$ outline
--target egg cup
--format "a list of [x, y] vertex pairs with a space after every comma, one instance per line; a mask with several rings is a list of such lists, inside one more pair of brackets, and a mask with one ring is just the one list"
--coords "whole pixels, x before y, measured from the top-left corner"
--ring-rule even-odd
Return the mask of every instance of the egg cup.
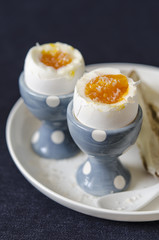
[[82, 151], [88, 154], [88, 158], [78, 169], [76, 175], [76, 179], [79, 186], [85, 191], [90, 194], [97, 196], [101, 196], [112, 193], [121, 191], [126, 190], [129, 185], [131, 177], [129, 171], [123, 166], [118, 157], [130, 146], [134, 144], [137, 138], [141, 128], [142, 120], [142, 110], [140, 106], [138, 108], [138, 112], [136, 117], [134, 121], [125, 127], [114, 130], [99, 130], [87, 127], [87, 126], [79, 122], [73, 113], [73, 103], [72, 100], [68, 106], [67, 112], [67, 116], [68, 126], [72, 137], [76, 143]]
[[67, 106], [72, 99], [74, 93], [64, 95], [54, 96], [46, 95], [38, 93], [32, 90], [26, 85], [24, 77], [24, 73], [21, 73], [19, 80], [19, 85], [20, 93], [25, 103], [32, 114], [37, 118], [43, 122], [40, 128], [36, 131], [32, 137], [31, 142], [32, 147], [35, 152], [40, 156], [45, 158], [56, 159], [60, 159], [69, 158], [77, 154], [79, 149], [74, 142], [69, 132], [67, 124], [66, 115]]

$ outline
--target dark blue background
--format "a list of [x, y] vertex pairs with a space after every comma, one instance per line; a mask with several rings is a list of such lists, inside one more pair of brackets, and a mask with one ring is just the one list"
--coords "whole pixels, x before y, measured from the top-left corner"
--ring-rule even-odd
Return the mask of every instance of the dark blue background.
[[18, 82], [19, 75], [23, 68], [24, 59], [29, 48], [33, 46], [36, 42], [42, 43], [59, 41], [68, 43], [79, 49], [83, 55], [87, 64], [106, 62], [130, 62], [141, 63], [159, 66], [159, 0], [154, 0], [148, 1], [140, 0], [136, 1], [124, 0], [94, 1], [86, 0], [57, 0], [17, 1], [1, 0], [0, 3], [0, 106], [0, 125], [1, 129], [0, 134], [0, 239], [93, 239], [158, 239], [159, 230], [158, 222], [140, 223], [132, 223], [116, 222], [95, 218], [78, 213], [62, 206], [47, 198], [39, 192], [26, 181], [14, 164], [8, 152], [5, 140], [5, 125], [8, 114], [13, 105], [19, 97]]

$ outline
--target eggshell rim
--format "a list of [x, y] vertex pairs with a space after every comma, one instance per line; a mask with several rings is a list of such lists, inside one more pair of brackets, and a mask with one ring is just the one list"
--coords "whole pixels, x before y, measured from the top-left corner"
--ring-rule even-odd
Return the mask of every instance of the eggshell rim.
[[[125, 126], [120, 128], [114, 129], [105, 129], [102, 131], [106, 131], [107, 135], [110, 134], [117, 134], [127, 130], [131, 128], [135, 127], [136, 123], [141, 119], [142, 120], [143, 115], [142, 110], [140, 106], [141, 105], [138, 105], [138, 109], [136, 117], [132, 122]], [[76, 117], [73, 112], [73, 101], [72, 99], [70, 103], [69, 103], [67, 111], [70, 111], [71, 115], [72, 116], [68, 118], [70, 119], [72, 123], [73, 121], [76, 122], [77, 126], [88, 131], [92, 132], [94, 130], [98, 130], [98, 128], [92, 128], [85, 125], [80, 122]]]

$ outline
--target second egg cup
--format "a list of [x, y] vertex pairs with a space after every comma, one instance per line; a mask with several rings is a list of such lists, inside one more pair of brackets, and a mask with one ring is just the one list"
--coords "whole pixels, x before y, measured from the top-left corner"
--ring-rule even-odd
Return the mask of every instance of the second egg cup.
[[68, 94], [64, 95], [54, 96], [40, 94], [32, 90], [26, 85], [24, 77], [24, 73], [21, 73], [19, 80], [19, 86], [20, 92], [25, 104], [33, 115], [37, 118], [42, 121], [41, 127], [36, 131], [32, 137], [31, 142], [32, 147], [35, 152], [40, 156], [45, 158], [54, 159], [62, 159], [69, 158], [75, 155], [79, 152], [79, 149], [74, 142], [69, 132], [67, 124], [66, 115], [67, 107], [73, 96], [73, 93]]

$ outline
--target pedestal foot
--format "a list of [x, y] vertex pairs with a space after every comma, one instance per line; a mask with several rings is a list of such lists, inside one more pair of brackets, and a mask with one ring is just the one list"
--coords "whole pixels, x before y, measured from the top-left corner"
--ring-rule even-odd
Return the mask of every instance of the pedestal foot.
[[108, 194], [125, 190], [128, 188], [130, 181], [130, 175], [129, 171], [125, 168], [117, 158], [111, 158], [111, 159], [107, 157], [104, 158], [88, 157], [87, 161], [79, 167], [76, 177], [78, 183], [81, 188], [88, 193], [97, 196], [102, 196]]

